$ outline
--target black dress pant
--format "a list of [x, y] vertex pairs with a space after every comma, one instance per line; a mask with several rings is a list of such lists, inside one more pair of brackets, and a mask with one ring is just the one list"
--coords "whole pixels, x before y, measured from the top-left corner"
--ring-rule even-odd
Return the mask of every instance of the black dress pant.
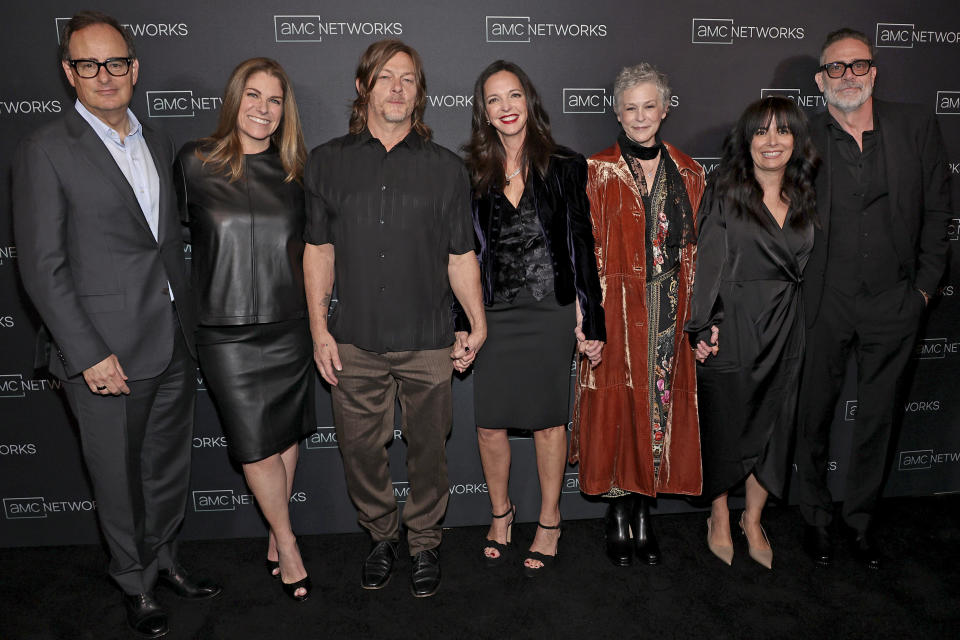
[[68, 381], [63, 385], [71, 408], [78, 421], [84, 459], [92, 482], [98, 517], [110, 556], [109, 573], [126, 594], [152, 593], [160, 569], [171, 569], [176, 563], [175, 539], [183, 519], [188, 494], [196, 379], [195, 366], [174, 315], [175, 328], [174, 351], [166, 370], [154, 378], [127, 382], [130, 395], [98, 395], [91, 392], [82, 377]]
[[833, 520], [832, 498], [826, 482], [831, 425], [850, 353], [854, 353], [857, 369], [857, 413], [852, 438], [849, 464], [845, 470], [845, 494], [841, 514], [847, 525], [861, 533], [868, 529], [883, 487], [898, 404], [901, 378], [913, 351], [917, 330], [925, 305], [923, 297], [908, 281], [902, 281], [892, 288], [876, 294], [862, 293], [852, 296], [825, 287], [817, 319], [808, 329], [804, 370], [802, 375], [797, 447], [800, 506], [805, 519], [810, 525], [827, 526]]

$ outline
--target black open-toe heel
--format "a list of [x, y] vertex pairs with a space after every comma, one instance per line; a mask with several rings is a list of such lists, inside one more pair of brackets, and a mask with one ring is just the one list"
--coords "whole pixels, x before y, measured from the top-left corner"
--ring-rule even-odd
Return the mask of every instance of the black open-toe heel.
[[[292, 599], [298, 602], [302, 602], [308, 599], [312, 588], [312, 582], [309, 574], [299, 581], [292, 583], [283, 582], [282, 572], [276, 577], [280, 578], [282, 590]], [[302, 588], [306, 591], [303, 595], [296, 595], [296, 592]], [[279, 549], [278, 551], [278, 567], [279, 565]]]
[[[484, 559], [485, 565], [489, 567], [494, 567], [501, 564], [512, 546], [512, 526], [515, 519], [516, 509], [516, 505], [511, 503], [511, 508], [502, 514], [498, 515], [491, 513], [492, 518], [497, 519], [501, 519], [510, 516], [510, 520], [507, 524], [506, 544], [499, 543], [495, 540], [485, 539], [482, 551]], [[487, 555], [487, 549], [494, 549], [498, 551], [498, 556], [494, 557]]]
[[[309, 575], [304, 578], [294, 583], [286, 583], [281, 581], [281, 585], [284, 592], [295, 601], [302, 602], [308, 599], [312, 588], [312, 582]], [[302, 588], [306, 590], [303, 595], [296, 595], [296, 591]]]
[[279, 560], [275, 561], [267, 559], [265, 559], [265, 565], [269, 574], [271, 578], [278, 579], [280, 578], [279, 567]]
[[[528, 551], [524, 560], [523, 568], [526, 577], [535, 577], [543, 573], [547, 570], [557, 561], [559, 550], [559, 535], [558, 533], [557, 546], [554, 555], [548, 555], [538, 552]], [[547, 530], [561, 530], [562, 521], [554, 526], [548, 526], [538, 522], [538, 527]], [[530, 567], [525, 564], [527, 559], [540, 561], [542, 563], [540, 567]]]

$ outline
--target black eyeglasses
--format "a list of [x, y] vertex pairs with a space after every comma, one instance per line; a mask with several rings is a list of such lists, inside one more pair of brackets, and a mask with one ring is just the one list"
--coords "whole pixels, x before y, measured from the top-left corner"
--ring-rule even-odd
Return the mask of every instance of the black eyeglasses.
[[111, 76], [120, 77], [128, 75], [133, 58], [110, 58], [103, 62], [90, 59], [69, 60], [68, 63], [81, 78], [93, 78], [98, 75], [101, 67], [105, 68]]
[[855, 76], [865, 76], [873, 65], [873, 61], [868, 59], [858, 59], [850, 63], [838, 62], [830, 62], [820, 66], [820, 70], [825, 71], [830, 78], [841, 78], [845, 74], [847, 69], [850, 69]]

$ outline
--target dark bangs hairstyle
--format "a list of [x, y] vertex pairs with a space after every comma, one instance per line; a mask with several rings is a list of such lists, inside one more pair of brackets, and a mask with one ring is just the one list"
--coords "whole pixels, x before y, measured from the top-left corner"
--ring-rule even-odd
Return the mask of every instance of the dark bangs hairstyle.
[[713, 186], [713, 198], [722, 198], [725, 205], [742, 215], [750, 216], [759, 221], [764, 221], [763, 202], [763, 191], [754, 174], [754, 164], [750, 149], [753, 138], [759, 129], [776, 126], [788, 129], [793, 135], [793, 151], [784, 172], [780, 195], [796, 211], [790, 226], [801, 226], [811, 221], [817, 223], [814, 179], [820, 161], [811, 139], [806, 116], [792, 100], [781, 96], [773, 96], [756, 101], [747, 107], [724, 141], [722, 157]]
[[203, 163], [212, 165], [215, 172], [230, 176], [228, 181], [233, 182], [242, 177], [244, 169], [244, 154], [238, 128], [239, 111], [248, 79], [256, 73], [262, 72], [277, 78], [283, 91], [282, 117], [279, 125], [271, 137], [271, 142], [278, 150], [282, 165], [286, 173], [284, 182], [301, 181], [306, 157], [306, 150], [296, 101], [290, 80], [281, 65], [273, 59], [258, 57], [241, 62], [232, 72], [225, 88], [217, 129], [208, 137], [201, 140], [196, 153]]
[[349, 133], [360, 134], [367, 126], [367, 111], [369, 96], [383, 68], [391, 58], [399, 53], [405, 53], [412, 59], [417, 90], [417, 96], [411, 116], [412, 127], [422, 138], [429, 140], [432, 132], [423, 119], [426, 106], [427, 87], [421, 58], [416, 50], [399, 40], [389, 39], [375, 42], [366, 49], [359, 61], [355, 76], [358, 85], [357, 96], [353, 102], [349, 124]]
[[518, 78], [526, 100], [527, 118], [524, 145], [520, 160], [525, 175], [531, 170], [536, 171], [541, 177], [545, 176], [551, 155], [557, 147], [551, 135], [549, 117], [542, 105], [539, 95], [526, 73], [517, 65], [509, 61], [497, 60], [484, 69], [476, 81], [474, 89], [470, 141], [462, 147], [476, 198], [493, 188], [503, 189], [505, 185], [505, 152], [496, 129], [488, 120], [483, 92], [486, 81], [493, 75], [502, 71], [510, 72]]

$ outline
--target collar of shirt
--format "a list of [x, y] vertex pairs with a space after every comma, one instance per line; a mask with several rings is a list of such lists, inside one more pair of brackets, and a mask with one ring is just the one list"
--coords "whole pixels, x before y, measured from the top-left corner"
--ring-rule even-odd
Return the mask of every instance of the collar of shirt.
[[[394, 148], [400, 145], [404, 145], [413, 150], [417, 150], [423, 147], [424, 140], [422, 136], [417, 132], [415, 128], [411, 128], [408, 133]], [[358, 144], [367, 144], [372, 142], [376, 142], [382, 146], [382, 142], [373, 136], [369, 129], [365, 127], [363, 131], [356, 136], [356, 140]]]
[[[122, 148], [125, 142], [121, 142], [119, 133], [94, 115], [78, 100], [75, 103], [75, 109], [91, 126], [104, 143], [110, 143]], [[128, 107], [127, 114], [129, 129], [127, 136], [142, 136], [142, 125], [131, 110]]]
[[[833, 115], [827, 111], [826, 127], [836, 141], [848, 137], [853, 138], [843, 128]], [[875, 133], [879, 134], [880, 130], [880, 124], [877, 115], [876, 103], [874, 103], [873, 110], [873, 128], [863, 132], [866, 135], [871, 135]]]

